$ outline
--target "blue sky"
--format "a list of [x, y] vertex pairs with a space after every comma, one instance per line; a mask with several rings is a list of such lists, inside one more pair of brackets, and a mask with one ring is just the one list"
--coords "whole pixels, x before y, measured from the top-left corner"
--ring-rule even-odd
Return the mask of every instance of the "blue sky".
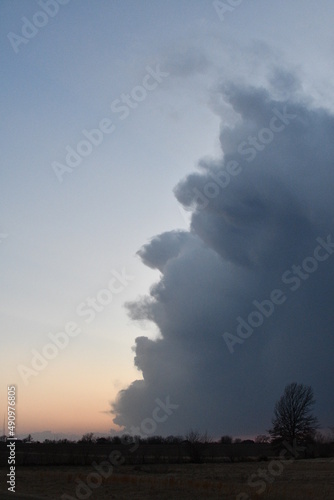
[[[173, 188], [194, 169], [201, 158], [221, 156], [219, 140], [220, 127], [234, 119], [229, 108], [221, 115], [216, 90], [224, 78], [261, 86], [267, 74], [276, 65], [299, 76], [304, 92], [329, 109], [333, 78], [332, 58], [334, 42], [332, 31], [334, 7], [330, 1], [243, 1], [220, 19], [211, 1], [200, 0], [169, 1], [70, 1], [59, 8], [28, 42], [18, 45], [16, 53], [8, 37], [10, 32], [20, 36], [25, 17], [31, 22], [42, 9], [37, 1], [2, 0], [0, 8], [2, 45], [2, 147], [0, 232], [8, 235], [0, 244], [2, 275], [1, 299], [3, 342], [0, 367], [2, 383], [0, 413], [5, 410], [6, 384], [17, 384], [20, 433], [49, 430], [66, 433], [107, 432], [115, 425], [107, 412], [118, 391], [143, 375], [134, 367], [132, 347], [136, 337], [144, 335], [154, 339], [158, 333], [157, 326], [148, 322], [132, 322], [124, 307], [125, 303], [145, 294], [160, 277], [159, 271], [143, 265], [135, 253], [156, 234], [189, 227], [189, 215], [175, 198]], [[17, 366], [30, 366], [33, 348], [39, 351], [49, 342], [48, 334], [62, 331], [68, 321], [76, 322], [81, 331], [44, 369], [24, 382]], [[60, 183], [52, 166], [56, 162], [64, 164], [68, 145], [75, 149], [85, 137], [82, 131], [96, 129], [105, 118], [115, 126], [112, 134], [104, 133], [102, 144], [91, 147], [91, 151], [71, 173], [65, 172]], [[113, 274], [122, 270], [132, 277], [88, 325], [77, 313], [78, 305], [105, 289]], [[113, 102], [142, 85], [145, 77], [159, 67], [164, 75], [153, 90], [149, 90], [124, 120], [110, 108]], [[65, 416], [59, 409], [63, 404], [72, 402], [74, 414]], [[84, 415], [78, 423], [77, 414]], [[42, 398], [43, 410], [38, 409]]]

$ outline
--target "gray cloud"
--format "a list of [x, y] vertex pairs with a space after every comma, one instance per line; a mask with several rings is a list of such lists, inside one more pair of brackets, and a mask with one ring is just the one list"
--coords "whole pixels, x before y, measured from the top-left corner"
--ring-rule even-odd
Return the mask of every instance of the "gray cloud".
[[[317, 270], [300, 279], [299, 289], [292, 290], [291, 269], [313, 255], [319, 236], [325, 240], [332, 233], [334, 241], [333, 208], [334, 118], [329, 111], [313, 106], [311, 100], [301, 95], [299, 80], [283, 71], [272, 72], [267, 88], [247, 88], [236, 85], [221, 85], [218, 91], [236, 116], [232, 126], [222, 125], [220, 136], [222, 158], [200, 160], [198, 172], [191, 173], [175, 187], [176, 199], [186, 208], [193, 210], [190, 231], [172, 231], [156, 236], [138, 252], [144, 264], [161, 272], [160, 280], [152, 287], [148, 296], [127, 305], [132, 320], [151, 320], [161, 333], [155, 340], [139, 337], [134, 348], [136, 366], [144, 377], [120, 392], [112, 407], [116, 422], [129, 430], [151, 415], [155, 399], [167, 396], [180, 407], [156, 430], [158, 434], [184, 433], [191, 427], [206, 430], [215, 435], [263, 433], [270, 425], [274, 404], [287, 383], [295, 381], [312, 385], [317, 399], [316, 411], [323, 426], [333, 425], [334, 412], [331, 382], [333, 378], [333, 340], [332, 307], [334, 295], [334, 254], [318, 264]], [[239, 316], [246, 320], [255, 307], [253, 302], [267, 300], [274, 289], [280, 289], [287, 299], [241, 344], [236, 344], [232, 355], [222, 336], [225, 331], [236, 335]], [[276, 110], [284, 116], [284, 108], [293, 118], [265, 144], [260, 141], [254, 158], [239, 146], [269, 126]], [[223, 188], [216, 179], [223, 179], [230, 161], [238, 163], [238, 174], [231, 176], [227, 185]], [[290, 98], [284, 101], [278, 99], [288, 93]], [[271, 136], [268, 132], [260, 136], [267, 139]]]

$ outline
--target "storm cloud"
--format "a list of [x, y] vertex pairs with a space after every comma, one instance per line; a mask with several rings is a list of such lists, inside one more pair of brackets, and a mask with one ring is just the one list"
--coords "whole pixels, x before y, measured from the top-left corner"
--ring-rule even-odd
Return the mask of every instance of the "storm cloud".
[[[115, 422], [130, 432], [152, 414], [157, 398], [167, 398], [178, 407], [166, 421], [157, 425], [155, 434], [183, 434], [192, 427], [216, 436], [225, 434], [246, 435], [262, 433], [270, 427], [274, 404], [288, 383], [295, 381], [312, 385], [317, 401], [315, 410], [322, 427], [333, 426], [334, 412], [332, 383], [333, 377], [333, 348], [334, 250], [331, 245], [334, 240], [333, 214], [334, 118], [330, 111], [318, 106], [302, 93], [300, 83], [293, 75], [280, 70], [272, 75], [266, 86], [248, 87], [232, 84], [221, 84], [214, 102], [223, 101], [234, 117], [229, 126], [223, 114], [220, 133], [221, 157], [200, 159], [197, 170], [179, 182], [175, 189], [176, 200], [192, 214], [190, 231], [171, 231], [156, 236], [137, 252], [144, 264], [161, 272], [160, 278], [146, 296], [126, 305], [132, 320], [149, 320], [155, 324], [159, 333], [154, 340], [144, 336], [136, 338], [134, 363], [143, 376], [121, 392], [111, 406]], [[217, 104], [216, 113], [224, 112]]]

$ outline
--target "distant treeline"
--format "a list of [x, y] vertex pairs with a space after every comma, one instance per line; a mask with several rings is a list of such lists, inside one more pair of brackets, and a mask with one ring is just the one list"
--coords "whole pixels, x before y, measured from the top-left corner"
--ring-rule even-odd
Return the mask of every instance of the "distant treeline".
[[[118, 465], [127, 464], [176, 463], [210, 463], [267, 460], [276, 455], [278, 451], [265, 439], [245, 440], [233, 439], [229, 436], [225, 436], [215, 441], [197, 433], [191, 433], [186, 436], [152, 436], [144, 438], [129, 435], [95, 438], [92, 433], [84, 435], [78, 442], [72, 442], [66, 439], [54, 440], [46, 440], [42, 443], [29, 440], [16, 440], [16, 465], [72, 465], [76, 466], [89, 465], [95, 462], [99, 463], [109, 459], [111, 453], [118, 457]], [[299, 458], [329, 457], [334, 456], [334, 442], [320, 440], [309, 445], [303, 454]], [[0, 442], [0, 466], [7, 466], [8, 450], [5, 442]]]

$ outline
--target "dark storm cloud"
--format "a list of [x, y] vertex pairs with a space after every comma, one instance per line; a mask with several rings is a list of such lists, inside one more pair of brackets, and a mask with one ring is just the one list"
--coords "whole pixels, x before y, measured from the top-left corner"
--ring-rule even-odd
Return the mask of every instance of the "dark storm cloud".
[[173, 231], [175, 232], [161, 234], [153, 239], [150, 243], [145, 245], [137, 252], [144, 264], [151, 268], [155, 268], [163, 272], [164, 267], [169, 260], [177, 257], [183, 249], [189, 237], [187, 232], [181, 231]]
[[[293, 75], [275, 71], [267, 88], [246, 88], [235, 85], [223, 85], [219, 90], [235, 115], [233, 126], [222, 125], [220, 139], [223, 154], [220, 159], [204, 159], [199, 164], [199, 170], [186, 177], [175, 188], [176, 199], [192, 213], [190, 231], [171, 231], [155, 237], [138, 252], [146, 266], [159, 269], [162, 273], [159, 282], [152, 287], [148, 296], [127, 305], [133, 320], [151, 320], [161, 333], [155, 341], [142, 336], [136, 339], [135, 364], [144, 377], [119, 394], [113, 405], [116, 423], [130, 430], [152, 414], [156, 398], [168, 397], [179, 408], [154, 431], [159, 434], [184, 433], [191, 427], [209, 431], [212, 435], [263, 433], [270, 425], [274, 404], [287, 383], [294, 381], [312, 385], [317, 399], [317, 413], [323, 426], [333, 425], [334, 413], [331, 382], [333, 378], [333, 340], [334, 258], [329, 241], [334, 241], [333, 213], [334, 117], [324, 109], [313, 107], [309, 100], [300, 96], [300, 86]], [[285, 299], [249, 336], [229, 349], [222, 334], [237, 335], [240, 318], [246, 322], [255, 307], [254, 302], [268, 300], [275, 289], [280, 290]], [[284, 96], [284, 89], [291, 93], [288, 101], [277, 100], [278, 90]], [[309, 272], [291, 270], [304, 263]]]

